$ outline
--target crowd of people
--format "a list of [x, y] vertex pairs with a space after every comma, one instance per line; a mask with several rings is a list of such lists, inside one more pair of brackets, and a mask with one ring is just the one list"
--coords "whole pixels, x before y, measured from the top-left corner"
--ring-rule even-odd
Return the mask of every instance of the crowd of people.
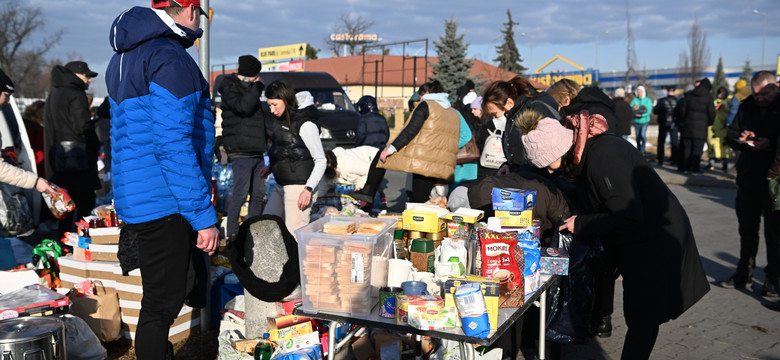
[[[216, 132], [208, 82], [186, 50], [203, 34], [199, 27], [203, 11], [198, 0], [152, 1], [152, 8], [134, 7], [115, 19], [110, 43], [115, 53], [105, 73], [109, 95], [101, 108], [92, 110], [86, 92], [96, 73], [82, 60], [51, 68], [51, 92], [46, 101], [29, 105], [24, 117], [35, 156], [38, 176], [1, 159], [0, 182], [51, 193], [51, 182], [68, 189], [77, 209], [58, 224], [58, 233], [73, 231], [73, 220], [92, 211], [101, 184], [96, 163], [102, 147], [112, 174], [112, 193], [117, 214], [126, 223], [121, 239], [133, 238], [138, 245], [119, 254], [122, 262], [134, 259], [143, 274], [144, 296], [135, 340], [138, 358], [157, 359], [172, 351], [166, 334], [183, 303], [203, 306], [205, 274], [202, 253], [213, 254], [222, 238], [230, 240], [238, 233], [241, 206], [249, 198], [248, 217], [265, 214], [280, 216], [291, 233], [308, 222], [317, 196], [335, 183], [354, 186], [349, 194], [368, 213], [374, 208], [387, 169], [411, 174], [410, 202], [425, 202], [444, 195], [453, 204], [485, 209], [490, 216], [489, 193], [493, 186], [538, 188], [543, 241], [549, 244], [552, 232], [568, 232], [584, 239], [594, 239], [603, 253], [595, 263], [595, 300], [588, 327], [593, 335], [610, 336], [615, 279], [622, 275], [627, 332], [622, 359], [645, 359], [650, 356], [661, 324], [678, 317], [709, 291], [686, 210], [647, 162], [647, 129], [653, 118], [659, 124], [655, 160], [658, 166], [671, 165], [684, 174], [697, 175], [720, 164], [725, 172], [736, 151], [737, 188], [736, 211], [739, 223], [740, 253], [735, 275], [717, 283], [724, 288], [744, 288], [751, 284], [758, 246], [760, 221], [763, 216], [767, 258], [762, 296], [777, 297], [780, 284], [780, 216], [777, 189], [770, 191], [770, 181], [779, 175], [780, 95], [775, 75], [764, 70], [737, 82], [732, 95], [724, 86], [713, 92], [709, 78], [699, 80], [680, 95], [674, 86], [654, 102], [643, 85], [633, 92], [618, 88], [611, 97], [597, 87], [583, 87], [567, 78], [544, 89], [522, 75], [477, 86], [467, 78], [459, 89], [446, 89], [438, 80], [424, 83], [409, 102], [410, 116], [393, 139], [375, 98], [364, 95], [356, 105], [361, 114], [354, 148], [323, 149], [317, 108], [309, 91], [297, 92], [284, 81], [260, 82], [261, 62], [251, 54], [238, 57], [238, 73], [227, 76], [215, 91], [220, 94], [221, 134]], [[233, 169], [234, 187], [227, 211], [227, 227], [220, 235], [211, 195], [211, 168], [215, 146], [223, 148]], [[0, 106], [4, 106], [15, 89], [9, 76], [0, 70]], [[475, 160], [464, 149], [472, 142], [480, 152]], [[276, 185], [268, 192], [264, 180], [272, 174]], [[706, 166], [701, 167], [704, 145], [708, 146]], [[671, 154], [666, 157], [666, 140], [670, 140]], [[768, 306], [780, 312], [780, 301]], [[635, 143], [629, 142], [633, 124]], [[653, 257], [636, 257], [651, 252]]]

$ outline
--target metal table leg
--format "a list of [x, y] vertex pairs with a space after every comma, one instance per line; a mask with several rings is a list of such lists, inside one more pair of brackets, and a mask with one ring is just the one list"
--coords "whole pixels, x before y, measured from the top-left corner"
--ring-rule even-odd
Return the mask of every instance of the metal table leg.
[[330, 324], [328, 331], [328, 360], [334, 360], [336, 352], [336, 341], [335, 343], [336, 335], [336, 330], [337, 322], [333, 321]]
[[540, 294], [539, 301], [539, 306], [540, 310], [539, 312], [540, 316], [539, 323], [539, 360], [545, 360], [545, 341], [546, 319], [546, 301], [547, 289]]

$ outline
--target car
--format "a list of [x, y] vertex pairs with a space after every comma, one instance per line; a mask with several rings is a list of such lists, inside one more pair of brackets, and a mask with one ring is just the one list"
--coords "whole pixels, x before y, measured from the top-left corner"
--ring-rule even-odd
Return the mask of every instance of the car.
[[[319, 113], [320, 135], [323, 144], [323, 148], [327, 151], [337, 147], [351, 148], [355, 146], [355, 140], [357, 127], [360, 116], [346, 93], [336, 79], [327, 73], [321, 72], [260, 72], [260, 79], [266, 86], [272, 82], [278, 80], [284, 81], [294, 89], [296, 93], [302, 91], [309, 91], [313, 97]], [[266, 100], [263, 92], [261, 99]]]

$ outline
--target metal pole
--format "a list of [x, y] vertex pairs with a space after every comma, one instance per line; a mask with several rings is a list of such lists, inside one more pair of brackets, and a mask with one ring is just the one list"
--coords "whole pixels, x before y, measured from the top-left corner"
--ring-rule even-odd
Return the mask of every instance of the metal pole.
[[406, 44], [404, 41], [402, 48], [402, 66], [401, 87], [401, 95], [402, 99], [404, 97], [405, 83], [405, 58], [406, 54], [405, 49]]
[[[210, 34], [209, 18], [205, 15], [205, 21], [201, 17], [201, 27], [203, 30], [203, 34], [199, 41], [199, 66], [204, 77], [209, 83], [211, 80], [210, 75], [209, 52], [209, 48], [210, 44], [209, 40]], [[208, 277], [207, 282], [206, 302], [207, 304], [201, 311], [201, 321], [200, 323], [202, 331], [208, 331], [210, 328], [210, 308], [213, 300], [210, 295], [212, 286], [211, 277], [210, 261], [204, 252], [203, 255], [204, 259], [206, 259]], [[208, 15], [209, 11], [209, 0], [203, 0], [201, 3], [201, 7]]]
[[428, 68], [428, 39], [426, 38], [425, 57], [425, 68], [424, 79], [426, 83], [428, 79], [427, 77], [428, 73], [427, 74]]
[[375, 60], [375, 94], [374, 98], [377, 98], [378, 96], [378, 66], [379, 60]]
[[417, 55], [413, 56], [413, 94], [417, 89], [416, 90], [417, 73], [417, 66], [416, 68]]

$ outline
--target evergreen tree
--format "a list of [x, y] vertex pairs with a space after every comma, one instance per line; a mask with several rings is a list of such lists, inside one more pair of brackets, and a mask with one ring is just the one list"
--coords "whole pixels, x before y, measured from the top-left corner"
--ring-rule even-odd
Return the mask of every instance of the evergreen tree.
[[[470, 70], [474, 62], [465, 58], [467, 50], [469, 44], [464, 43], [464, 34], [457, 35], [457, 22], [452, 18], [449, 20], [445, 20], [445, 36], [439, 36], [439, 40], [433, 42], [438, 56], [438, 64], [429, 62], [432, 67], [433, 75], [430, 80], [438, 80], [449, 94], [452, 101], [456, 101], [456, 90], [469, 78]], [[477, 84], [479, 79], [470, 78]]]
[[743, 72], [740, 78], [745, 80], [749, 83], [753, 75], [753, 70], [750, 63], [750, 60], [746, 60], [745, 64], [743, 68]]
[[498, 62], [498, 67], [504, 70], [516, 73], [520, 73], [528, 69], [520, 64], [522, 61], [514, 39], [514, 33], [513, 26], [520, 24], [517, 22], [513, 22], [510, 10], [508, 8], [507, 13], [509, 22], [503, 23], [504, 28], [501, 32], [504, 38], [504, 43], [495, 47], [499, 57], [492, 60]]
[[723, 87], [729, 90], [729, 84], [728, 84], [723, 66], [722, 57], [719, 57], [719, 59], [714, 78], [713, 83], [712, 90], [712, 94], [716, 96], [718, 88]]

